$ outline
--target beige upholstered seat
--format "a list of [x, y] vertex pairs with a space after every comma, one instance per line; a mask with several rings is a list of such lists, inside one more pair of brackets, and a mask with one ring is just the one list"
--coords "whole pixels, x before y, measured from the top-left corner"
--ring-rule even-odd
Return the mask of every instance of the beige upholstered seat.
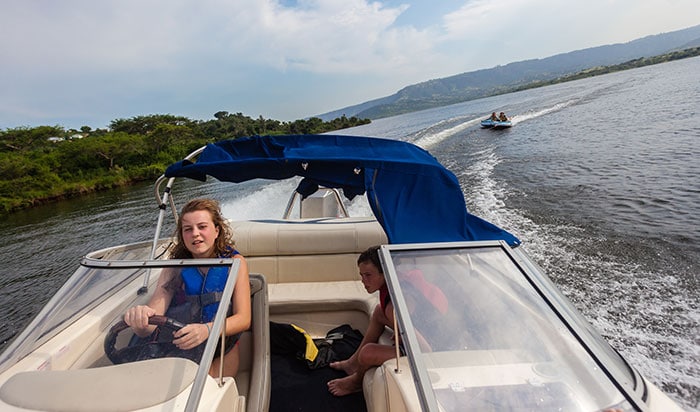
[[29, 410], [77, 412], [81, 411], [92, 412], [141, 409], [166, 402], [176, 397], [192, 384], [197, 370], [197, 364], [189, 360], [181, 358], [163, 358], [97, 368], [55, 371], [38, 371], [17, 373], [0, 387], [0, 398], [4, 403]]
[[376, 297], [367, 293], [359, 280], [356, 261], [359, 254], [371, 246], [388, 242], [387, 238], [378, 222], [372, 218], [322, 218], [324, 219], [277, 220], [231, 222], [237, 249], [246, 257], [250, 272], [263, 274], [267, 280], [271, 321], [294, 323], [302, 327], [314, 337], [323, 336], [326, 331], [343, 323], [347, 323], [360, 330], [365, 330], [370, 315], [377, 301]]

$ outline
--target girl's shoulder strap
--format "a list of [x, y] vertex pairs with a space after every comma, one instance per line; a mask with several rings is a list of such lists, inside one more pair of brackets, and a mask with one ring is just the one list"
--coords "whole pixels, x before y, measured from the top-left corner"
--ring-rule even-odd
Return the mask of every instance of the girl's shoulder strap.
[[240, 255], [240, 252], [236, 250], [236, 249], [229, 245], [225, 247], [225, 250], [220, 254], [219, 258], [230, 258], [236, 255]]

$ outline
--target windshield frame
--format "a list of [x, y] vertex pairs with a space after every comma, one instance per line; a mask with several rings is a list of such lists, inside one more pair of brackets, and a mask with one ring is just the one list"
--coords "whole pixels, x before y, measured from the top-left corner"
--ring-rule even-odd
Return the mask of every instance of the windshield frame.
[[[0, 355], [0, 372], [4, 372], [70, 326], [93, 308], [101, 304], [114, 293], [114, 289], [120, 290], [140, 277], [148, 274], [151, 269], [160, 269], [170, 267], [229, 267], [227, 281], [222, 292], [221, 301], [226, 303], [218, 306], [211, 329], [211, 336], [221, 336], [224, 329], [228, 311], [239, 272], [240, 259], [233, 258], [151, 260], [138, 260], [106, 259], [105, 252], [116, 252], [112, 248], [94, 252], [81, 260], [80, 266], [28, 326]], [[200, 400], [219, 339], [208, 339], [206, 343], [185, 408], [186, 411], [195, 411]], [[141, 243], [116, 248], [122, 253], [128, 253]], [[223, 385], [223, 378], [220, 374], [217, 380], [219, 386]], [[109, 286], [101, 285], [100, 282], [109, 282]], [[140, 290], [134, 294], [142, 294]]]
[[[414, 253], [420, 253], [420, 257], [428, 259], [433, 251], [436, 255], [449, 253], [450, 249], [468, 254], [472, 251], [487, 250], [498, 253], [498, 262], [508, 268], [509, 275], [525, 289], [530, 289], [531, 298], [543, 308], [542, 312], [553, 325], [559, 324], [565, 329], [561, 333], [574, 339], [562, 338], [562, 342], [570, 340], [576, 343], [563, 343], [581, 352], [582, 359], [589, 359], [592, 367], [600, 369], [600, 381], [608, 381], [613, 386], [607, 391], [616, 390], [622, 397], [624, 404], [637, 410], [647, 410], [643, 399], [645, 391], [638, 374], [622, 358], [576, 310], [553, 284], [526, 255], [516, 252], [503, 241], [478, 241], [476, 242], [458, 242], [382, 245], [380, 249], [380, 257], [399, 326], [399, 334], [404, 344], [418, 394], [423, 410], [443, 410], [438, 407], [438, 400], [432, 385], [426, 356], [422, 349], [404, 290], [407, 281], [400, 279], [399, 272], [403, 270], [401, 260]], [[503, 274], [488, 272], [489, 276], [499, 276]], [[590, 372], [590, 368], [583, 370]]]

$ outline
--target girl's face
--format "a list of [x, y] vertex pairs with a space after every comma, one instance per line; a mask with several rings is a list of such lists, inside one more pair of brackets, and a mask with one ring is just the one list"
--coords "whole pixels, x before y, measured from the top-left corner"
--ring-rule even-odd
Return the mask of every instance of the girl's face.
[[219, 228], [214, 225], [212, 218], [209, 212], [205, 210], [198, 210], [182, 215], [182, 235], [185, 246], [191, 253], [194, 258], [209, 258], [213, 257], [215, 242], [219, 234]]
[[384, 284], [385, 280], [383, 275], [373, 263], [369, 262], [361, 262], [358, 266], [360, 276], [363, 284], [368, 293], [372, 293], [380, 289]]

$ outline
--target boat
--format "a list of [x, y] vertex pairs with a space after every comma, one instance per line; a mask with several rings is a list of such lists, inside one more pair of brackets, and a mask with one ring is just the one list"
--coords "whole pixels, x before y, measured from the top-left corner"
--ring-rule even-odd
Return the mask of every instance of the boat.
[[495, 121], [489, 118], [490, 119], [485, 119], [480, 122], [481, 127], [484, 128], [492, 128], [494, 125]]
[[499, 129], [509, 128], [513, 125], [511, 120], [501, 121], [500, 120], [496, 121], [489, 119], [485, 119], [480, 122], [482, 128]]
[[[404, 141], [356, 136], [324, 135], [292, 135], [288, 136], [258, 136], [211, 143], [169, 167], [155, 183], [156, 220], [153, 241], [118, 245], [89, 253], [80, 259], [80, 267], [0, 356], [0, 409], [12, 411], [42, 410], [61, 411], [203, 411], [342, 410], [352, 397], [332, 397], [323, 385], [311, 385], [312, 377], [331, 368], [309, 369], [304, 360], [292, 356], [289, 363], [308, 372], [308, 380], [292, 379], [294, 386], [282, 387], [273, 373], [280, 359], [271, 346], [272, 325], [295, 325], [316, 343], [333, 346], [338, 326], [364, 332], [379, 297], [367, 293], [358, 279], [356, 262], [359, 252], [378, 244], [383, 268], [396, 313], [398, 334], [384, 333], [379, 342], [397, 345], [399, 337], [406, 352], [366, 372], [358, 402], [349, 410], [388, 411], [526, 410], [605, 411], [681, 411], [680, 407], [628, 363], [577, 311], [522, 248], [521, 241], [513, 234], [469, 212], [458, 179], [428, 152]], [[176, 182], [186, 178], [205, 182], [209, 177], [234, 184], [257, 179], [298, 181], [281, 218], [231, 221], [237, 248], [246, 258], [250, 272], [252, 323], [240, 338], [241, 364], [236, 377], [210, 376], [208, 372], [218, 339], [209, 339], [198, 363], [183, 357], [167, 357], [116, 363], [112, 360], [131, 347], [130, 329], [124, 327], [122, 315], [129, 306], [146, 303], [163, 268], [194, 266], [220, 266], [230, 268], [222, 302], [229, 301], [239, 266], [236, 259], [167, 260], [167, 251], [174, 240], [160, 231], [188, 199], [178, 199]], [[345, 201], [365, 195], [373, 216], [349, 216]], [[220, 336], [225, 318], [226, 305], [219, 305], [210, 336]], [[179, 327], [170, 318], [154, 317], [151, 322], [165, 327]], [[418, 332], [427, 339], [427, 346], [419, 341]], [[318, 391], [310, 397], [305, 389]]]
[[494, 130], [509, 128], [512, 126], [512, 122], [511, 120], [499, 121], [501, 120], [493, 122], [492, 129], [496, 129]]

